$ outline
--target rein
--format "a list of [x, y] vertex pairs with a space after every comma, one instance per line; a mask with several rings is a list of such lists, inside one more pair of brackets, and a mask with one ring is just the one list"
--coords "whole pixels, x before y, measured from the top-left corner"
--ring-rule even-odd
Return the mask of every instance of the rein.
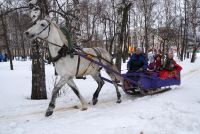
[[[39, 37], [35, 38], [37, 39], [41, 39], [40, 40], [44, 41], [53, 45], [61, 48], [63, 46], [58, 45], [47, 40]], [[47, 36], [47, 38], [48, 38], [48, 37]]]

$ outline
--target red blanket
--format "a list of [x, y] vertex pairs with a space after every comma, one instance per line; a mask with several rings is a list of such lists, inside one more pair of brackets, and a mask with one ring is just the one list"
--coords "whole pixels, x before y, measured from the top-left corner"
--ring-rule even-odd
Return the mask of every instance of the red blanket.
[[180, 74], [181, 69], [182, 71], [182, 67], [180, 65], [176, 64], [175, 63], [175, 67], [173, 71], [163, 70], [159, 72], [159, 76], [161, 79], [174, 78], [178, 79], [179, 81], [180, 78], [179, 74]]

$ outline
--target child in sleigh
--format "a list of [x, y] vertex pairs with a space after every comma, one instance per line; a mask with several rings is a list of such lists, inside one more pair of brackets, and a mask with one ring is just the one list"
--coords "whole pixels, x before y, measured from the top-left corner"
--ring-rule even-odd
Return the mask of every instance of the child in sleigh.
[[162, 69], [159, 73], [159, 76], [161, 79], [174, 78], [174, 77], [179, 80], [180, 78], [180, 74], [179, 76], [181, 69], [182, 71], [182, 67], [176, 63], [176, 62], [173, 57], [173, 53], [171, 52], [169, 52], [164, 62]]

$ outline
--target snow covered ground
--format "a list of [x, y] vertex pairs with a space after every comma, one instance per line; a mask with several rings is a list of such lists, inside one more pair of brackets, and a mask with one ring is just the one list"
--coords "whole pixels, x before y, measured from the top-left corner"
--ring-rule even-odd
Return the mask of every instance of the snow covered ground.
[[[95, 106], [90, 105], [88, 110], [84, 111], [71, 108], [75, 105], [80, 105], [79, 101], [72, 91], [66, 86], [62, 91], [62, 96], [57, 99], [57, 104], [53, 116], [48, 118], [44, 117], [45, 112], [49, 102], [49, 100], [30, 100], [31, 88], [31, 62], [25, 62], [15, 61], [14, 64], [15, 71], [9, 71], [9, 63], [0, 63], [0, 134], [139, 134], [142, 132], [145, 134], [200, 134], [200, 59], [198, 59], [195, 64], [190, 64], [188, 59], [180, 64], [183, 66], [182, 77], [182, 82], [181, 86], [175, 87], [170, 91], [164, 93], [151, 96], [139, 97], [126, 96], [121, 89], [123, 103], [119, 104], [116, 104], [116, 95], [114, 87], [110, 84], [105, 84], [99, 97], [99, 103]], [[88, 102], [92, 99], [92, 95], [96, 88], [97, 84], [89, 76], [87, 80], [75, 80], [80, 90], [81, 94], [85, 97]], [[55, 80], [53, 67], [50, 65], [46, 65], [46, 79], [48, 95], [50, 97], [52, 88]]]

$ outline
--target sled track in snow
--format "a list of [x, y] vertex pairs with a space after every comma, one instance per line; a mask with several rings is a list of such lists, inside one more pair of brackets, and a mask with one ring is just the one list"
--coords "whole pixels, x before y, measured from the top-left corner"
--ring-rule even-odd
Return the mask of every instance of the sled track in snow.
[[185, 73], [181, 76], [182, 78], [180, 79], [185, 80], [186, 80], [191, 78], [195, 76], [199, 71], [200, 73], [200, 69], [194, 69], [190, 71]]
[[[7, 121], [11, 121], [21, 119], [19, 118], [24, 119], [25, 117], [32, 116], [36, 116], [41, 115], [39, 116], [45, 117], [45, 115], [46, 109], [42, 110], [40, 110], [29, 113], [25, 113], [12, 115], [4, 115], [0, 116], [0, 122]], [[95, 106], [90, 103], [92, 102], [89, 102], [88, 106], [88, 110], [92, 108], [94, 108], [101, 109], [106, 108], [117, 105], [121, 105], [116, 103], [116, 98], [114, 97], [109, 99], [104, 100], [100, 100]], [[54, 114], [58, 113], [57, 112], [61, 113], [62, 111], [62, 113], [66, 112], [66, 114], [68, 114], [72, 112], [80, 112], [78, 111], [85, 112], [80, 110], [81, 105], [76, 105], [71, 104], [70, 106], [60, 106], [58, 105], [54, 110]], [[127, 97], [123, 98], [123, 99], [122, 103], [127, 101], [131, 99], [132, 100], [139, 98], [137, 97]]]

